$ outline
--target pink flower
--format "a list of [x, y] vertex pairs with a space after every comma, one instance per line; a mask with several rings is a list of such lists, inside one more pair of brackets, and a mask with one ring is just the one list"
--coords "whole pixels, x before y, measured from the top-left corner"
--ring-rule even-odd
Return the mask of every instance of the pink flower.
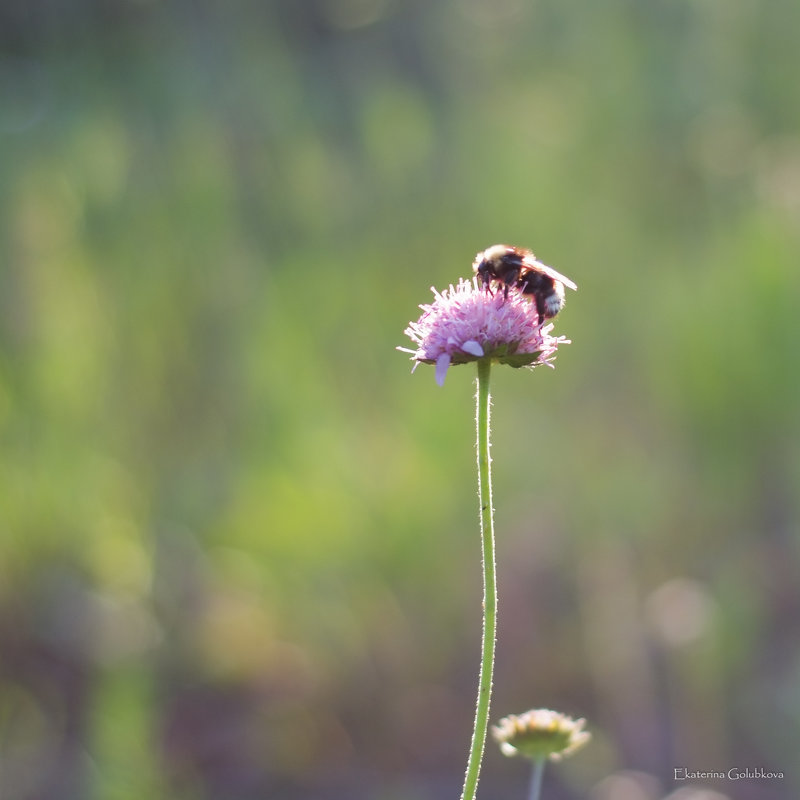
[[417, 322], [411, 322], [405, 332], [417, 346], [416, 350], [396, 348], [411, 354], [416, 367], [419, 362], [436, 365], [435, 377], [438, 384], [442, 386], [449, 367], [485, 358], [514, 367], [532, 367], [542, 364], [549, 364], [554, 359], [558, 345], [569, 341], [565, 337], [551, 337], [552, 324], [541, 326], [535, 304], [519, 292], [511, 291], [506, 298], [503, 291], [488, 292], [475, 280], [460, 279], [459, 284], [441, 292], [432, 287], [435, 297], [434, 303], [419, 305], [423, 312]]

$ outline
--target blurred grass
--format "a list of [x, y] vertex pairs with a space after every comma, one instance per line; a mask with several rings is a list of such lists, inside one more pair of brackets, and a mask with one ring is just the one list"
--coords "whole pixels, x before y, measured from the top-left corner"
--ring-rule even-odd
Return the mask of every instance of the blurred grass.
[[[798, 172], [797, 7], [791, 3], [527, 4], [334, 2], [254, 4], [87, 2], [70, 6], [9, 4], [2, 14], [0, 353], [0, 516], [7, 531], [0, 546], [0, 738], [3, 797], [445, 797], [457, 793], [471, 724], [480, 611], [470, 371], [453, 370], [442, 392], [424, 367], [409, 377], [402, 332], [430, 291], [467, 274], [474, 252], [500, 240], [528, 246], [579, 284], [556, 328], [571, 339], [553, 371], [496, 371], [494, 417], [501, 596], [496, 715], [545, 704], [588, 717], [598, 743], [551, 779], [553, 797], [585, 796], [602, 778], [628, 768], [656, 777], [667, 794], [675, 766], [714, 770], [747, 763], [790, 773], [798, 727], [798, 324]], [[490, 751], [483, 778], [486, 792], [521, 792], [525, 778]], [[738, 798], [792, 798], [799, 788], [792, 775], [781, 783], [715, 787]]]

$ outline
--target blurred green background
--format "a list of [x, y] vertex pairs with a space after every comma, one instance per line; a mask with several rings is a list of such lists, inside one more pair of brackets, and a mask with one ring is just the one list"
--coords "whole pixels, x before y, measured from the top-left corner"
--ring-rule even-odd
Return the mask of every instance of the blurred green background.
[[[792, 0], [609, 0], [337, 0], [212, 2], [208, 0], [6, 0], [0, 12], [0, 716], [0, 798], [438, 800], [460, 794], [477, 684], [481, 604], [471, 367], [452, 369], [442, 390], [426, 366], [410, 376], [403, 329], [438, 288], [468, 274], [474, 253], [498, 241], [526, 246], [579, 284], [555, 328], [574, 343], [561, 349], [555, 370], [494, 370], [493, 395], [500, 615], [493, 718], [543, 705], [586, 718], [595, 740], [584, 752], [546, 774], [546, 798], [657, 800], [687, 787], [673, 772], [759, 768], [785, 773], [784, 780], [698, 781], [720, 798], [782, 800], [800, 796], [800, 559], [798, 534], [800, 471], [800, 4]], [[527, 770], [488, 745], [479, 795], [524, 797]]]

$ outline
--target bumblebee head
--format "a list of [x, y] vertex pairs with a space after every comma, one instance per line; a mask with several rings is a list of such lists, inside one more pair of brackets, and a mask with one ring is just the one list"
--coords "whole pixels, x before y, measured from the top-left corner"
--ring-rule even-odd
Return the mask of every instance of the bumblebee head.
[[473, 262], [473, 269], [476, 275], [481, 278], [485, 286], [493, 279], [506, 281], [510, 278], [512, 282], [516, 279], [524, 259], [518, 249], [508, 245], [499, 244], [492, 246], [477, 254]]

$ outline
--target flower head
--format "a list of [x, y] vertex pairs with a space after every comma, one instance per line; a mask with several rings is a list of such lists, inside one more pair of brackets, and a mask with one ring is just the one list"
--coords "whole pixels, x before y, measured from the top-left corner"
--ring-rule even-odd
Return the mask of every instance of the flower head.
[[469, 281], [461, 279], [458, 284], [440, 292], [433, 288], [435, 299], [432, 304], [419, 305], [423, 312], [417, 322], [411, 322], [405, 332], [417, 346], [416, 350], [397, 348], [410, 353], [416, 363], [436, 364], [436, 382], [442, 386], [448, 367], [486, 358], [515, 367], [531, 367], [552, 362], [559, 344], [569, 342], [565, 337], [551, 337], [552, 324], [542, 325], [537, 312], [536, 305], [519, 292], [510, 292], [507, 297], [503, 291], [489, 292], [482, 287], [477, 279]]
[[575, 720], [561, 713], [547, 709], [536, 709], [528, 711], [521, 715], [510, 715], [502, 719], [491, 730], [503, 753], [508, 756], [520, 755], [533, 760], [546, 757], [555, 761], [570, 755], [589, 741], [591, 734], [583, 730], [585, 719]]

